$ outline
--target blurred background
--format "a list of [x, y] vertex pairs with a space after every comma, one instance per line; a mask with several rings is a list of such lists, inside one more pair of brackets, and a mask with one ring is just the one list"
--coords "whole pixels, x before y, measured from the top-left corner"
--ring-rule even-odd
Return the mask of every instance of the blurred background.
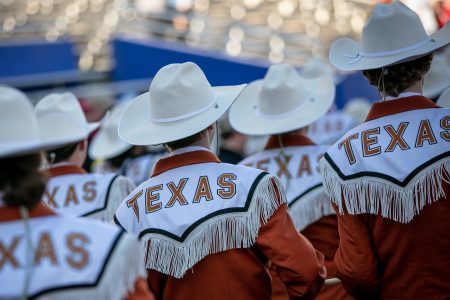
[[[340, 36], [360, 37], [362, 28], [376, 1], [371, 0], [123, 0], [0, 0], [0, 84], [8, 84], [25, 90], [34, 102], [47, 93], [69, 90], [79, 97], [90, 121], [98, 120], [113, 103], [120, 99], [128, 99], [148, 89], [151, 79], [159, 68], [169, 63], [193, 61], [200, 65], [213, 85], [239, 84], [262, 78], [269, 64], [287, 62], [301, 69], [313, 56], [327, 61], [327, 53], [332, 42]], [[410, 0], [405, 2], [419, 13], [428, 31], [433, 32], [450, 17], [450, 0]], [[370, 100], [376, 99], [377, 95], [359, 74], [336, 74], [337, 91], [336, 104], [341, 108], [346, 100], [355, 97], [364, 97]]]

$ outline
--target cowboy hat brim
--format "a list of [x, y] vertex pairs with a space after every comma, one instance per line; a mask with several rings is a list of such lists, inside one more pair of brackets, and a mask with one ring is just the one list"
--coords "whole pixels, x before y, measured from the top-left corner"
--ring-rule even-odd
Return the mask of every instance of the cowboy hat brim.
[[20, 142], [12, 142], [14, 143], [9, 142], [4, 144], [0, 146], [0, 157], [3, 158], [14, 157], [36, 153], [42, 151], [56, 149], [65, 145], [65, 143], [60, 141], [46, 141], [37, 139], [37, 140]]
[[155, 122], [151, 120], [148, 112], [150, 111], [150, 93], [147, 92], [137, 97], [128, 105], [123, 113], [119, 122], [118, 134], [121, 139], [126, 142], [133, 145], [156, 145], [178, 140], [200, 132], [219, 119], [224, 114], [246, 86], [245, 84], [237, 86], [229, 86], [213, 87], [216, 94], [216, 104], [207, 110], [197, 115], [181, 120], [169, 122]]
[[133, 146], [121, 140], [118, 136], [113, 139], [106, 133], [100, 130], [91, 142], [89, 150], [89, 156], [93, 159], [109, 159], [117, 156], [129, 150]]
[[231, 126], [239, 132], [249, 135], [261, 135], [278, 134], [302, 128], [314, 122], [327, 113], [334, 100], [335, 92], [335, 87], [332, 78], [326, 74], [316, 78], [302, 78], [302, 85], [308, 92], [311, 98], [304, 103], [298, 111], [287, 116], [284, 115], [279, 117], [275, 115], [269, 116], [258, 113], [258, 100], [263, 80], [258, 80], [248, 85], [232, 106], [229, 117]]
[[336, 41], [332, 46], [329, 53], [329, 59], [331, 64], [338, 69], [344, 71], [357, 71], [375, 69], [388, 66], [421, 57], [433, 52], [445, 46], [450, 43], [450, 22], [447, 22], [445, 26], [436, 32], [430, 35], [428, 41], [419, 47], [406, 51], [399, 52], [394, 54], [381, 56], [359, 56], [362, 52], [362, 44], [349, 38], [342, 38]]

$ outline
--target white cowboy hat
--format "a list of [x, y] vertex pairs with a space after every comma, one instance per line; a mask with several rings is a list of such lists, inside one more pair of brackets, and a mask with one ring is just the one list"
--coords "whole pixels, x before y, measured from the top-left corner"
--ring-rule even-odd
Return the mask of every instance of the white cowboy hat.
[[330, 65], [323, 60], [319, 58], [312, 58], [308, 60], [308, 62], [302, 68], [300, 73], [302, 77], [311, 78], [319, 77], [320, 76], [324, 74], [326, 74], [333, 78], [334, 83], [336, 84], [340, 83], [342, 79], [334, 70], [331, 65]]
[[325, 74], [315, 78], [308, 78], [300, 77], [294, 68], [286, 64], [279, 64], [270, 67], [264, 79], [252, 82], [241, 94], [231, 108], [229, 117], [231, 125], [234, 129], [244, 134], [253, 135], [259, 135], [276, 134], [290, 131], [301, 128], [310, 124], [326, 114], [333, 102], [335, 94], [335, 87], [332, 79], [329, 75]]
[[426, 97], [431, 98], [437, 98], [446, 88], [450, 87], [450, 63], [448, 63], [447, 58], [442, 54], [435, 54], [429, 71], [425, 76], [423, 88], [423, 93]]
[[119, 137], [126, 142], [135, 145], [150, 145], [161, 144], [181, 139], [202, 131], [221, 117], [227, 110], [246, 85], [232, 86], [212, 87], [199, 67], [190, 61], [182, 64], [170, 64], [160, 69], [155, 76], [150, 86], [149, 91], [135, 98], [126, 108], [119, 123]]
[[48, 140], [44, 141], [40, 132], [36, 117], [33, 111], [33, 107], [27, 96], [17, 89], [5, 86], [0, 86], [0, 157], [4, 158], [28, 154], [61, 146], [60, 142]]
[[354, 118], [357, 122], [362, 123], [364, 122], [370, 110], [372, 105], [370, 101], [365, 98], [360, 97], [356, 97], [351, 99], [344, 105], [343, 112], [348, 115]]
[[390, 4], [376, 4], [372, 14], [364, 27], [362, 35], [362, 44], [356, 41], [348, 38], [342, 38], [333, 43], [329, 53], [330, 62], [338, 69], [345, 71], [350, 71], [375, 69], [391, 65], [416, 58], [430, 53], [450, 43], [450, 24], [449, 22], [442, 28], [430, 36], [426, 33], [424, 28], [418, 15], [400, 1], [394, 1]]
[[127, 103], [120, 103], [114, 107], [109, 115], [105, 119], [102, 123], [100, 129], [93, 139], [90, 144], [89, 152], [89, 156], [93, 159], [107, 159], [112, 158], [121, 154], [125, 152], [133, 146], [127, 143], [126, 143], [119, 138], [118, 133], [118, 129], [120, 118], [122, 114], [126, 107]]
[[442, 107], [449, 108], [450, 108], [450, 88], [447, 88], [441, 95], [438, 99], [436, 103], [438, 105]]
[[46, 96], [38, 102], [35, 107], [35, 111], [41, 131], [45, 140], [57, 140], [62, 142], [60, 143], [68, 144], [80, 141], [85, 139], [100, 126], [100, 122], [92, 123], [88, 123], [79, 102], [75, 96], [71, 93], [65, 92], [67, 93], [53, 93]]

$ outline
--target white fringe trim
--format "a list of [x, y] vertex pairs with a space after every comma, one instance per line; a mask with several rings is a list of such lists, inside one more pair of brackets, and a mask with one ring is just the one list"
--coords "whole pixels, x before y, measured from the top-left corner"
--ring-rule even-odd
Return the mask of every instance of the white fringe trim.
[[[281, 204], [286, 203], [286, 197], [281, 183], [278, 178], [268, 175], [261, 179], [255, 191], [249, 207], [247, 211], [242, 213], [232, 213], [220, 215], [210, 219], [195, 229], [186, 239], [182, 244], [164, 236], [155, 234], [149, 234], [141, 238], [145, 246], [150, 242], [146, 267], [177, 278], [182, 278], [186, 271], [208, 255], [232, 249], [241, 248], [249, 248], [255, 243], [261, 225], [266, 223], [275, 211]], [[274, 180], [275, 185], [281, 196], [279, 201], [273, 184], [272, 179]]]
[[310, 225], [321, 219], [323, 217], [336, 214], [331, 204], [330, 198], [325, 194], [323, 186], [321, 186], [309, 192], [296, 201], [294, 205], [289, 208], [289, 212], [291, 216], [295, 226], [298, 231], [301, 231]]
[[120, 238], [105, 268], [102, 278], [96, 287], [68, 289], [49, 293], [38, 298], [41, 299], [63, 299], [68, 300], [91, 299], [99, 299], [118, 300], [125, 299], [127, 295], [133, 292], [135, 283], [138, 278], [147, 278], [146, 271], [143, 262], [143, 253], [140, 244], [131, 236], [125, 233]]
[[446, 198], [442, 184], [450, 181], [450, 158], [444, 158], [421, 171], [412, 179], [406, 187], [401, 187], [387, 180], [373, 177], [364, 177], [352, 180], [343, 181], [325, 159], [320, 160], [320, 168], [323, 178], [324, 187], [333, 202], [338, 206], [340, 214], [344, 214], [344, 207], [349, 214], [361, 214], [365, 213], [374, 214], [379, 214], [381, 211], [381, 216], [402, 223], [409, 223], [423, 208], [426, 204], [430, 204], [441, 198]]

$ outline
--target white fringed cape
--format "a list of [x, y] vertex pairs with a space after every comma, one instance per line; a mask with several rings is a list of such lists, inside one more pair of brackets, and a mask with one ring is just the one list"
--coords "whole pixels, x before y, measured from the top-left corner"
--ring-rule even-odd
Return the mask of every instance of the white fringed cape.
[[93, 287], [71, 288], [45, 294], [45, 299], [63, 299], [68, 300], [91, 299], [103, 299], [118, 300], [125, 299], [130, 293], [134, 292], [135, 287], [135, 283], [138, 278], [145, 278], [147, 277], [145, 268], [143, 264], [143, 254], [138, 244], [135, 239], [127, 234], [122, 234], [110, 257], [106, 263], [104, 272], [97, 286]]
[[323, 182], [325, 190], [332, 200], [339, 208], [339, 213], [343, 214], [345, 209], [350, 214], [361, 214], [365, 213], [374, 214], [380, 214], [384, 217], [402, 223], [409, 223], [423, 208], [426, 204], [430, 204], [446, 196], [442, 184], [450, 181], [450, 157], [446, 157], [431, 164], [416, 174], [410, 182], [404, 187], [399, 186], [388, 180], [376, 177], [366, 176], [355, 179], [347, 180], [341, 179], [337, 173], [324, 157], [320, 162], [320, 168], [323, 178]]
[[319, 220], [323, 217], [336, 214], [331, 204], [330, 199], [326, 194], [322, 185], [320, 185], [303, 195], [298, 199], [293, 200], [289, 205], [289, 212], [292, 217], [295, 226], [298, 231], [301, 231], [310, 225]]
[[[286, 197], [279, 179], [270, 175], [266, 175], [258, 183], [247, 211], [243, 212], [220, 214], [209, 219], [192, 231], [186, 239], [181, 243], [162, 235], [150, 233], [144, 235], [141, 239], [144, 243], [145, 247], [148, 251], [146, 259], [146, 267], [177, 278], [181, 278], [186, 272], [198, 262], [208, 255], [232, 249], [243, 248], [248, 248], [254, 245], [257, 238], [260, 227], [267, 222], [279, 206], [286, 202]], [[150, 247], [146, 247], [150, 241]]]

